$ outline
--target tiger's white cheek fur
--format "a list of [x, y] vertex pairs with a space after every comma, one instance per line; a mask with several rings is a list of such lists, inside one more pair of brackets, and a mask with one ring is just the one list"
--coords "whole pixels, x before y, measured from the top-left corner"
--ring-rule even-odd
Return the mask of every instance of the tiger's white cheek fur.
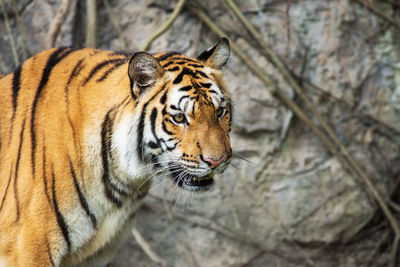
[[136, 177], [142, 177], [145, 171], [144, 167], [137, 155], [137, 129], [139, 121], [139, 113], [134, 116], [125, 115], [117, 125], [115, 125], [115, 130], [112, 137], [112, 149], [116, 156], [116, 164], [119, 170], [123, 173], [125, 173], [126, 177], [120, 177], [130, 179]]

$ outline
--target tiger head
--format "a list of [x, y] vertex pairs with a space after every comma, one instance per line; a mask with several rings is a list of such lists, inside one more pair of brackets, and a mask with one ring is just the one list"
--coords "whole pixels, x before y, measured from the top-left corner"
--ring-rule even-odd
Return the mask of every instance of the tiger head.
[[138, 128], [137, 133], [137, 155], [141, 161], [155, 167], [154, 172], [161, 172], [166, 171], [178, 186], [189, 191], [207, 190], [213, 182], [214, 173], [221, 173], [228, 167], [232, 154], [229, 137], [232, 115], [232, 107], [230, 97], [222, 78], [221, 67], [226, 64], [230, 54], [228, 39], [223, 38], [214, 46], [200, 54], [197, 58], [190, 58], [178, 53], [173, 52], [160, 54], [153, 56], [144, 52], [138, 52], [131, 59], [129, 63], [129, 75], [132, 87], [132, 96], [136, 101], [140, 111], [137, 117]]

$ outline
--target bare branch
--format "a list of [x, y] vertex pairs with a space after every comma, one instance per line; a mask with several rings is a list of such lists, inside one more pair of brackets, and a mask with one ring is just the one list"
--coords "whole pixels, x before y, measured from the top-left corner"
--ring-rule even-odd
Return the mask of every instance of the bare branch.
[[152, 249], [150, 245], [144, 238], [138, 230], [135, 224], [132, 228], [132, 233], [135, 239], [139, 245], [150, 259], [156, 263], [162, 266], [167, 266], [167, 263]]
[[353, 0], [355, 1], [362, 5], [366, 8], [371, 12], [382, 19], [388, 22], [393, 26], [400, 30], [400, 22], [398, 22], [384, 14], [384, 13], [375, 8], [369, 3], [365, 2], [367, 1], [359, 0]]
[[86, 17], [86, 39], [85, 46], [88, 47], [96, 48], [97, 46], [97, 0], [86, 0], [86, 6], [87, 10]]
[[397, 265], [397, 260], [399, 252], [399, 250], [400, 238], [398, 236], [394, 236], [395, 239], [393, 243], [391, 255], [391, 260], [390, 265], [391, 267], [395, 267], [399, 265]]
[[171, 26], [178, 16], [183, 7], [185, 3], [185, 0], [179, 0], [179, 1], [170, 17], [165, 22], [157, 31], [153, 33], [151, 37], [147, 40], [142, 49], [144, 51], [148, 50], [152, 42], [158, 37], [162, 34]]
[[70, 0], [62, 0], [62, 1], [56, 14], [52, 22], [47, 35], [47, 42], [48, 48], [50, 48], [54, 47], [62, 25], [66, 18], [69, 11], [70, 5]]
[[6, 7], [4, 1], [5, 0], [0, 0], [0, 3], [2, 7], [3, 15], [5, 23], [7, 33], [9, 37], [9, 40], [11, 48], [13, 59], [16, 66], [20, 65], [19, 64], [19, 58], [17, 52], [16, 46], [15, 45], [14, 40], [9, 22]]
[[127, 48], [126, 42], [124, 38], [120, 27], [118, 21], [113, 13], [112, 9], [108, 0], [103, 0], [103, 2], [106, 8], [106, 13], [107, 11], [108, 15], [110, 18], [112, 25], [118, 36], [118, 38], [121, 44], [121, 49], [124, 50]]

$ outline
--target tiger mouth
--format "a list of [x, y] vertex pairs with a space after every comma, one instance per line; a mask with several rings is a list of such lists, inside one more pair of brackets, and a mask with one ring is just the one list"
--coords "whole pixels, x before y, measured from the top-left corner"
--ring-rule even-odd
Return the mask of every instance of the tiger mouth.
[[213, 176], [214, 178], [214, 173], [211, 173], [207, 175], [203, 176], [196, 176], [188, 173], [181, 169], [174, 168], [170, 168], [171, 172], [172, 178], [175, 181], [178, 186], [185, 190], [192, 191], [203, 191], [208, 190], [213, 183], [214, 181]]

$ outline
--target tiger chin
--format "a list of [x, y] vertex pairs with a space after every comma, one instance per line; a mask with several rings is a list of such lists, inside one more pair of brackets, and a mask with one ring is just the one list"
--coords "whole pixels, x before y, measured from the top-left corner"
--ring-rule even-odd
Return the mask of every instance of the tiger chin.
[[15, 72], [0, 77], [0, 266], [105, 266], [110, 263], [118, 246], [124, 238], [128, 236], [132, 221], [141, 201], [149, 191], [153, 178], [158, 175], [170, 180], [183, 190], [205, 191], [213, 184], [214, 174], [223, 172], [229, 165], [232, 153], [229, 138], [232, 116], [232, 108], [230, 96], [222, 77], [221, 67], [226, 64], [230, 54], [229, 42], [224, 38], [194, 59], [175, 52], [169, 52], [152, 55], [144, 52], [132, 53], [91, 49], [58, 48], [45, 51], [29, 59], [18, 67]]

